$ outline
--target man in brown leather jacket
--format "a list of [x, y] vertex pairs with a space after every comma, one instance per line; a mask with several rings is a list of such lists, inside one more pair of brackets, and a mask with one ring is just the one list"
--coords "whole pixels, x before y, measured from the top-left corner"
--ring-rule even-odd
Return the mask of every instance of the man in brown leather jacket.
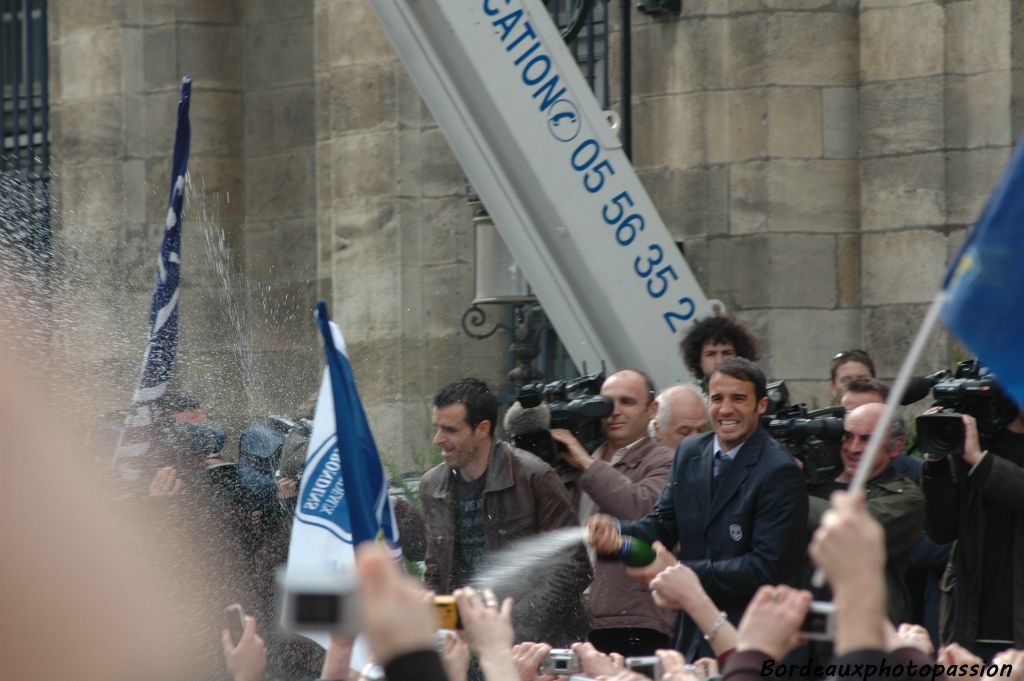
[[[657, 411], [653, 385], [644, 373], [633, 370], [624, 370], [610, 376], [602, 385], [601, 394], [613, 401], [613, 412], [602, 424], [607, 440], [590, 455], [568, 430], [552, 430], [552, 437], [565, 445], [568, 450], [560, 455], [563, 460], [582, 472], [575, 484], [581, 492], [579, 515], [584, 522], [595, 511], [630, 520], [642, 518], [654, 505], [666, 484], [674, 456], [674, 452], [647, 435], [647, 424]], [[620, 562], [598, 561], [589, 594], [588, 607], [592, 629], [587, 639], [604, 653], [616, 652], [626, 656], [653, 655], [656, 649], [669, 647], [676, 617], [675, 612], [656, 607], [646, 585], [630, 578]]]
[[[579, 524], [565, 489], [553, 469], [537, 457], [493, 438], [493, 428], [497, 418], [497, 401], [482, 381], [468, 377], [445, 386], [434, 396], [433, 421], [437, 431], [432, 443], [441, 447], [444, 462], [427, 472], [419, 483], [427, 530], [425, 583], [437, 593], [449, 593], [471, 581], [490, 554], [522, 538]], [[518, 598], [513, 617], [519, 640], [545, 641], [554, 645], [566, 645], [586, 631], [580, 596], [590, 581], [592, 572], [581, 542], [573, 557], [544, 583], [531, 583], [525, 593], [500, 594]], [[558, 590], [544, 588], [554, 584]]]

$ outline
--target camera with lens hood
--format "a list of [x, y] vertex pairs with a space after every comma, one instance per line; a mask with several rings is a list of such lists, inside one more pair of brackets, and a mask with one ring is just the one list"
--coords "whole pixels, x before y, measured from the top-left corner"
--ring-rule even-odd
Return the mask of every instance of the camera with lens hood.
[[518, 393], [516, 403], [511, 406], [505, 416], [504, 425], [515, 446], [535, 454], [553, 466], [559, 460], [557, 455], [562, 446], [551, 438], [550, 430], [557, 428], [569, 430], [587, 451], [591, 451], [604, 440], [602, 420], [612, 414], [613, 400], [599, 394], [605, 379], [603, 371], [569, 380], [561, 380], [546, 384], [536, 383], [523, 386]]
[[933, 406], [942, 407], [941, 413], [918, 416], [916, 420], [917, 432], [916, 449], [937, 456], [963, 453], [965, 431], [961, 414], [971, 415], [977, 420], [979, 439], [983, 442], [990, 440], [1006, 427], [1018, 415], [1018, 409], [998, 384], [993, 374], [976, 359], [959, 362], [953, 377], [935, 383], [932, 389], [934, 400]]

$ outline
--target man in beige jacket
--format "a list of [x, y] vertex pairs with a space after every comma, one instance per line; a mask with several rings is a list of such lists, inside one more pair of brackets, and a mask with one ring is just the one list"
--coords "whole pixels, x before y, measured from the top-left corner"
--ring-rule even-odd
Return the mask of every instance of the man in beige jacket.
[[[552, 437], [567, 448], [560, 455], [565, 462], [582, 472], [576, 483], [580, 490], [579, 518], [584, 525], [593, 513], [599, 512], [627, 519], [640, 519], [653, 507], [667, 481], [674, 453], [647, 435], [647, 424], [657, 411], [654, 387], [647, 376], [636, 370], [623, 370], [609, 377], [602, 386], [600, 393], [613, 401], [613, 412], [601, 423], [607, 439], [591, 455], [568, 430], [552, 429]], [[603, 653], [617, 652], [625, 656], [653, 655], [656, 649], [669, 646], [676, 613], [656, 607], [646, 586], [628, 577], [621, 563], [599, 560], [595, 567], [595, 577], [590, 588], [588, 606], [592, 629], [587, 638]]]

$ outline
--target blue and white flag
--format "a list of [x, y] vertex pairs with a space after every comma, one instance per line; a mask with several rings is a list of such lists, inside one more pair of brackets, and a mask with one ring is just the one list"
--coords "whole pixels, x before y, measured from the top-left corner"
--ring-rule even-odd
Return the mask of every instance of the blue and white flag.
[[388, 496], [388, 486], [372, 434], [360, 401], [341, 332], [328, 317], [325, 303], [317, 304], [317, 322], [323, 337], [327, 362], [316, 407], [312, 432], [297, 501], [289, 554], [289, 570], [300, 563], [306, 566], [335, 566], [353, 563], [353, 548], [361, 542], [381, 537], [394, 547], [395, 557], [401, 556], [397, 524]]
[[1020, 408], [1024, 408], [1024, 364], [1020, 360], [1020, 339], [1024, 333], [1024, 317], [1020, 313], [1020, 303], [1024, 296], [1024, 139], [1018, 145], [1005, 172], [959, 254], [953, 261], [945, 280], [946, 298], [940, 314], [950, 330], [981, 359], [982, 363], [992, 370], [998, 383]]
[[154, 413], [154, 402], [164, 395], [171, 377], [177, 348], [181, 229], [184, 189], [190, 146], [189, 106], [190, 102], [191, 78], [186, 76], [182, 82], [174, 147], [168, 209], [165, 221], [165, 230], [157, 265], [157, 279], [152, 301], [146, 355], [138, 387], [134, 395], [132, 407], [126, 418], [115, 452], [115, 464], [124, 480], [137, 480], [141, 473], [139, 466], [140, 458], [147, 453], [153, 433]]

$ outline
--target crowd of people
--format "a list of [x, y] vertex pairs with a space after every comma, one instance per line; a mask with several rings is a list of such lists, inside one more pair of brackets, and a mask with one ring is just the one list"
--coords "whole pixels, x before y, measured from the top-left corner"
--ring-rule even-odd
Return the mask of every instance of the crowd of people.
[[[432, 418], [442, 462], [421, 476], [418, 493], [395, 501], [405, 558], [424, 567], [422, 576], [408, 576], [380, 546], [360, 546], [356, 558], [366, 655], [350, 638], [334, 634], [327, 649], [280, 630], [274, 570], [284, 563], [313, 410], [309, 402], [291, 419], [269, 420], [245, 430], [236, 461], [221, 456], [227, 438], [207, 421], [198, 400], [177, 392], [162, 401], [163, 433], [154, 443], [156, 470], [124, 503], [142, 507], [156, 533], [175, 528], [157, 543], [168, 557], [162, 577], [188, 595], [181, 602], [240, 603], [247, 614], [239, 638], [224, 630], [221, 609], [206, 607], [195, 631], [196, 657], [221, 667], [236, 681], [331, 679], [549, 680], [559, 675], [623, 681], [769, 677], [801, 678], [1024, 677], [1024, 584], [1021, 575], [1024, 523], [1024, 415], [983, 443], [973, 418], [965, 415], [962, 455], [910, 454], [910, 430], [899, 416], [890, 424], [862, 493], [846, 494], [882, 413], [890, 388], [876, 378], [871, 356], [857, 349], [836, 354], [829, 369], [833, 400], [845, 410], [837, 467], [826, 479], [809, 480], [802, 459], [770, 436], [763, 421], [769, 407], [767, 378], [757, 364], [758, 343], [744, 327], [728, 317], [697, 321], [680, 348], [696, 384], [657, 389], [650, 376], [628, 368], [606, 377], [599, 391], [609, 405], [596, 448], [565, 428], [551, 428], [555, 457], [522, 450], [498, 435], [499, 401], [484, 382], [469, 378], [447, 384], [433, 397]], [[564, 551], [545, 574], [560, 586], [555, 595], [535, 584], [542, 597], [496, 595], [474, 582], [491, 557], [534, 536], [573, 527], [586, 529], [586, 541]], [[440, 631], [430, 597], [435, 594], [454, 594], [464, 628]], [[198, 556], [205, 583], [200, 591], [175, 578], [175, 556]], [[632, 568], [615, 557], [636, 540], [652, 545], [654, 561]], [[805, 631], [815, 615], [828, 621], [824, 637]], [[827, 585], [811, 585], [814, 570], [823, 571]]]

